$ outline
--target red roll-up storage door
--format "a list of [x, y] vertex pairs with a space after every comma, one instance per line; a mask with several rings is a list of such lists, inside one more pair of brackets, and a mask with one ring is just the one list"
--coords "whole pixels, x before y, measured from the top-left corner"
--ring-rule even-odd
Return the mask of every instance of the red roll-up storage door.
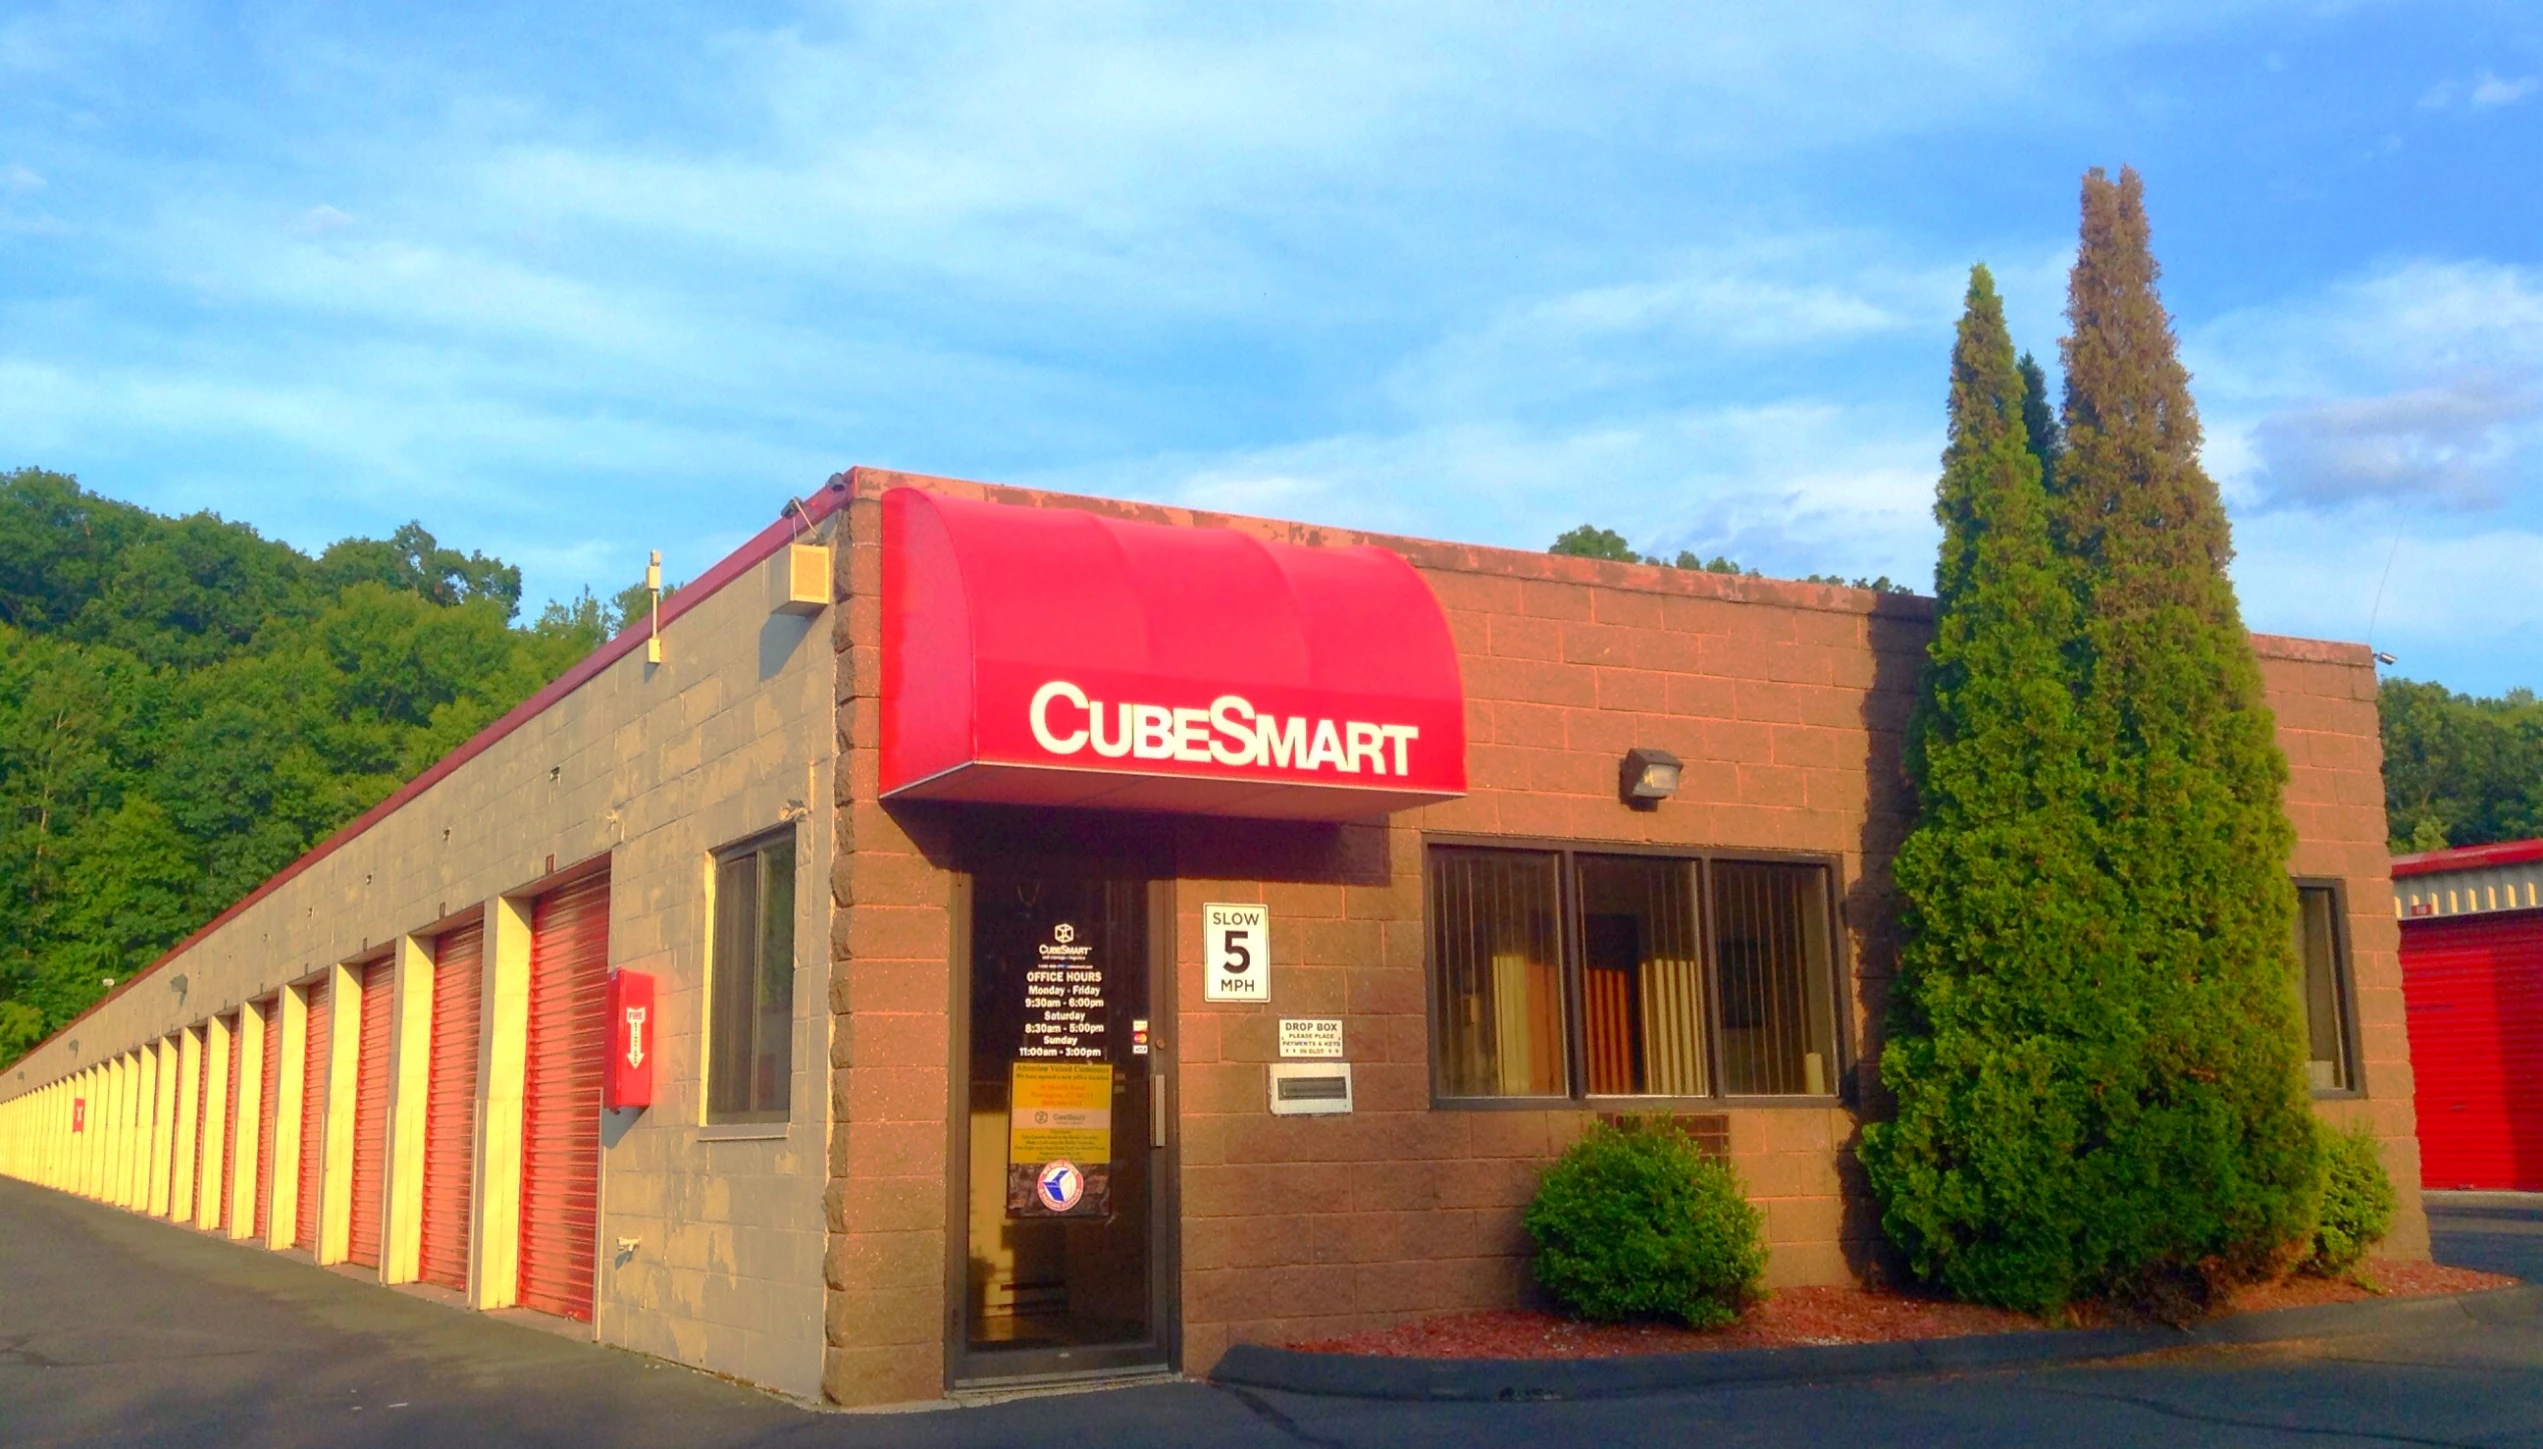
[[2543, 1190], [2543, 911], [2519, 912], [2404, 922], [2401, 951], [2421, 1147], [2423, 1186], [2433, 1189]]
[[587, 1322], [593, 1313], [599, 1174], [599, 1120], [606, 1042], [609, 887], [606, 875], [570, 884], [540, 898], [534, 909], [524, 1101], [518, 1300], [524, 1306]]
[[423, 1281], [466, 1292], [469, 1281], [484, 932], [480, 923], [446, 932], [435, 941], [431, 1052], [423, 1176], [420, 1275]]
[[240, 1050], [240, 1029], [245, 1013], [230, 1019], [230, 1043], [225, 1111], [222, 1115], [226, 1126], [225, 1138], [219, 1145], [219, 1196], [216, 1206], [216, 1226], [225, 1232], [232, 1228], [231, 1215], [234, 1196], [236, 1154], [234, 1146], [239, 1127], [240, 1087], [244, 1066]]
[[364, 967], [360, 976], [359, 1031], [348, 1256], [355, 1265], [377, 1269], [380, 1259], [389, 1075], [390, 1000], [394, 976], [392, 963], [384, 960]]
[[308, 988], [297, 1198], [294, 1246], [315, 1252], [317, 1247], [324, 1154], [331, 1009], [326, 979], [322, 978]]
[[256, 1011], [262, 1024], [259, 1107], [260, 1115], [251, 1234], [260, 1245], [268, 1239], [274, 1174], [274, 1125], [278, 1118], [278, 1092], [280, 1057], [279, 1027], [281, 1015], [278, 999], [271, 998], [251, 1008]]

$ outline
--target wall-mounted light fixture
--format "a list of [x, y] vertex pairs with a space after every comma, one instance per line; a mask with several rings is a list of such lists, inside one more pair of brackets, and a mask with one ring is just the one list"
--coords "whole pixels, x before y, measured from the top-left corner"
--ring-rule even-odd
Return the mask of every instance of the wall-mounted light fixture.
[[1680, 784], [1682, 762], [1674, 754], [1658, 749], [1638, 747], [1628, 751], [1623, 760], [1620, 773], [1620, 793], [1625, 803], [1634, 809], [1655, 810], [1661, 801], [1675, 794]]
[[2397, 657], [2392, 653], [2384, 651], [2375, 651], [2373, 657], [2377, 663], [2387, 666], [2398, 664]]

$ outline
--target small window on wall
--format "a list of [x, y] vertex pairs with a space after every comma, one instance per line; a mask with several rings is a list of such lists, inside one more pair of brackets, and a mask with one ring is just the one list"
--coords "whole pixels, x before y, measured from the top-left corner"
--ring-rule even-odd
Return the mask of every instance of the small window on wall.
[[2302, 971], [2302, 991], [2308, 1047], [2308, 1071], [2311, 1088], [2318, 1092], [2347, 1092], [2356, 1088], [2349, 1033], [2349, 975], [2339, 891], [2331, 885], [2297, 885], [2296, 948]]
[[1439, 1091], [1446, 1096], [1548, 1096], [1568, 1093], [1565, 1056], [1566, 1016], [1561, 981], [1559, 857], [1552, 853], [1441, 848], [1431, 852], [1431, 916], [1440, 1044]]
[[1836, 1074], [1834, 977], [1829, 870], [1816, 864], [1441, 845], [1429, 850], [1431, 969], [1437, 1051], [1435, 1086], [1440, 1098], [1825, 1096], [1833, 1092]]
[[796, 846], [791, 833], [720, 853], [715, 863], [708, 1056], [707, 1119], [710, 1123], [785, 1122], [791, 1111]]

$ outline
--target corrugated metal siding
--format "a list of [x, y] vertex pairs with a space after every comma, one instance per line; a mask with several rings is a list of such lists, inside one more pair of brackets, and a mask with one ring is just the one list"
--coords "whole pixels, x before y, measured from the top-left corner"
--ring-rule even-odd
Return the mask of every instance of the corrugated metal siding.
[[331, 1013], [327, 982], [323, 978], [308, 988], [299, 1162], [294, 1247], [316, 1252], [324, 1152], [324, 1122], [327, 1098], [327, 1073], [330, 1050]]
[[586, 1322], [592, 1317], [599, 1181], [599, 1119], [606, 1041], [609, 881], [604, 875], [568, 885], [541, 898], [534, 909], [524, 1106], [518, 1298], [522, 1306]]
[[444, 933], [435, 941], [432, 1038], [423, 1176], [420, 1275], [423, 1281], [465, 1292], [469, 1283], [484, 932], [480, 923]]
[[2422, 1157], [2422, 1185], [2432, 1189], [2543, 1190], [2543, 911], [2404, 923], [2401, 952]]
[[2543, 907], [2543, 862], [2523, 862], [2455, 871], [2434, 872], [2399, 878], [2394, 881], [2397, 914], [2406, 920], [2529, 910]]
[[354, 1139], [352, 1157], [348, 1258], [357, 1265], [376, 1269], [379, 1265], [384, 1191], [390, 1052], [390, 1008], [394, 972], [392, 963], [383, 959], [362, 970]]

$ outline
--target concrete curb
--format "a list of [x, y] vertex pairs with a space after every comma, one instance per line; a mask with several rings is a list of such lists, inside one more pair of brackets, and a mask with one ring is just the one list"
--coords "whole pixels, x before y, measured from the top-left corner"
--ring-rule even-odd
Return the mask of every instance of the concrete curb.
[[1230, 1347], [1210, 1377], [1221, 1384], [1324, 1396], [1400, 1401], [1534, 1401], [1593, 1399], [1711, 1387], [1922, 1375], [2089, 1362], [2187, 1346], [2360, 1335], [2450, 1319], [2493, 1324], [2543, 1313], [2543, 1286], [2525, 1285], [2476, 1293], [2312, 1306], [2238, 1315], [2181, 1330], [2147, 1327], [2028, 1332], [1900, 1342], [1555, 1360], [1419, 1359], [1309, 1352], [1247, 1344]]

